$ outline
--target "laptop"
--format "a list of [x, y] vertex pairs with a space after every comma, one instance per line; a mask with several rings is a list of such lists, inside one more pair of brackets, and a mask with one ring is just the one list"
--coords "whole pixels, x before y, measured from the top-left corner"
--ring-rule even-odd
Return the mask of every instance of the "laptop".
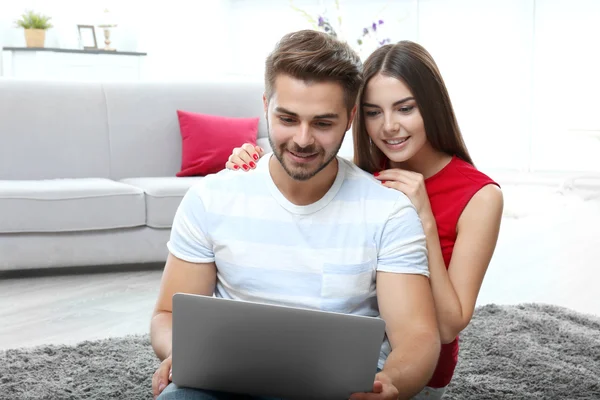
[[173, 295], [172, 380], [178, 386], [241, 394], [289, 399], [308, 399], [347, 400], [353, 392], [372, 392], [380, 350], [385, 334], [385, 322], [380, 318], [351, 315], [181, 293]]

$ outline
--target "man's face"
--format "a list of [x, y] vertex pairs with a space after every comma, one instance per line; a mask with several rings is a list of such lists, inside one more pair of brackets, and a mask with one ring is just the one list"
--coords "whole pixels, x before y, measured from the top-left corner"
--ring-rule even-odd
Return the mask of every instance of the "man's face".
[[310, 179], [327, 166], [336, 156], [342, 144], [345, 133], [349, 128], [355, 109], [353, 109], [349, 120], [344, 100], [344, 93], [342, 85], [332, 82], [307, 83], [301, 80], [285, 75], [280, 75], [276, 78], [271, 99], [263, 98], [269, 132], [269, 140], [274, 154], [290, 177], [296, 180], [304, 181]]

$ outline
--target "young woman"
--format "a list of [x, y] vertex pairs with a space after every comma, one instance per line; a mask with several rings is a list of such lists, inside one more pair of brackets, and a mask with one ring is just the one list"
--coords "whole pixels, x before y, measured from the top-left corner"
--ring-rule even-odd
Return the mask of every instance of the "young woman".
[[[468, 325], [472, 317], [479, 291], [497, 242], [503, 209], [503, 197], [498, 184], [476, 169], [463, 141], [446, 87], [436, 64], [429, 53], [420, 45], [408, 40], [378, 48], [364, 63], [364, 84], [358, 96], [358, 109], [353, 124], [353, 132], [355, 153], [354, 162], [364, 170], [371, 173], [385, 185], [403, 192], [409, 197], [417, 209], [426, 233], [430, 272], [430, 280], [435, 302], [441, 339], [443, 344], [437, 367], [428, 385], [416, 398], [440, 399], [452, 378], [457, 363], [459, 346], [458, 334]], [[257, 146], [247, 144], [235, 149], [226, 168], [248, 170], [254, 168], [256, 160], [262, 156], [263, 150]]]

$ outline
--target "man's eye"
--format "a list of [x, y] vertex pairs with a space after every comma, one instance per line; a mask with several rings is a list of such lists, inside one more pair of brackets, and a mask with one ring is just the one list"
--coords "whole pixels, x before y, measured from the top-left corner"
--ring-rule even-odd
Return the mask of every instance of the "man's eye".
[[290, 118], [284, 117], [279, 117], [280, 121], [284, 122], [282, 123], [290, 124], [294, 122], [294, 120]]

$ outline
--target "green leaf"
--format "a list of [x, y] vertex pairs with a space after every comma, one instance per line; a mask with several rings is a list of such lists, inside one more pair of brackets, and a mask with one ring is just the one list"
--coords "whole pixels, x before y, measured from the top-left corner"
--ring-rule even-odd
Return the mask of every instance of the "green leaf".
[[315, 30], [319, 30], [318, 23], [312, 16], [305, 11], [299, 8], [294, 5], [292, 0], [290, 0], [290, 5], [292, 9], [298, 12], [304, 16], [307, 20], [312, 25]]
[[26, 29], [41, 29], [46, 30], [51, 28], [54, 26], [49, 22], [51, 18], [40, 13], [36, 13], [32, 11], [27, 11], [26, 13], [22, 14], [20, 19], [15, 22], [16, 26]]

